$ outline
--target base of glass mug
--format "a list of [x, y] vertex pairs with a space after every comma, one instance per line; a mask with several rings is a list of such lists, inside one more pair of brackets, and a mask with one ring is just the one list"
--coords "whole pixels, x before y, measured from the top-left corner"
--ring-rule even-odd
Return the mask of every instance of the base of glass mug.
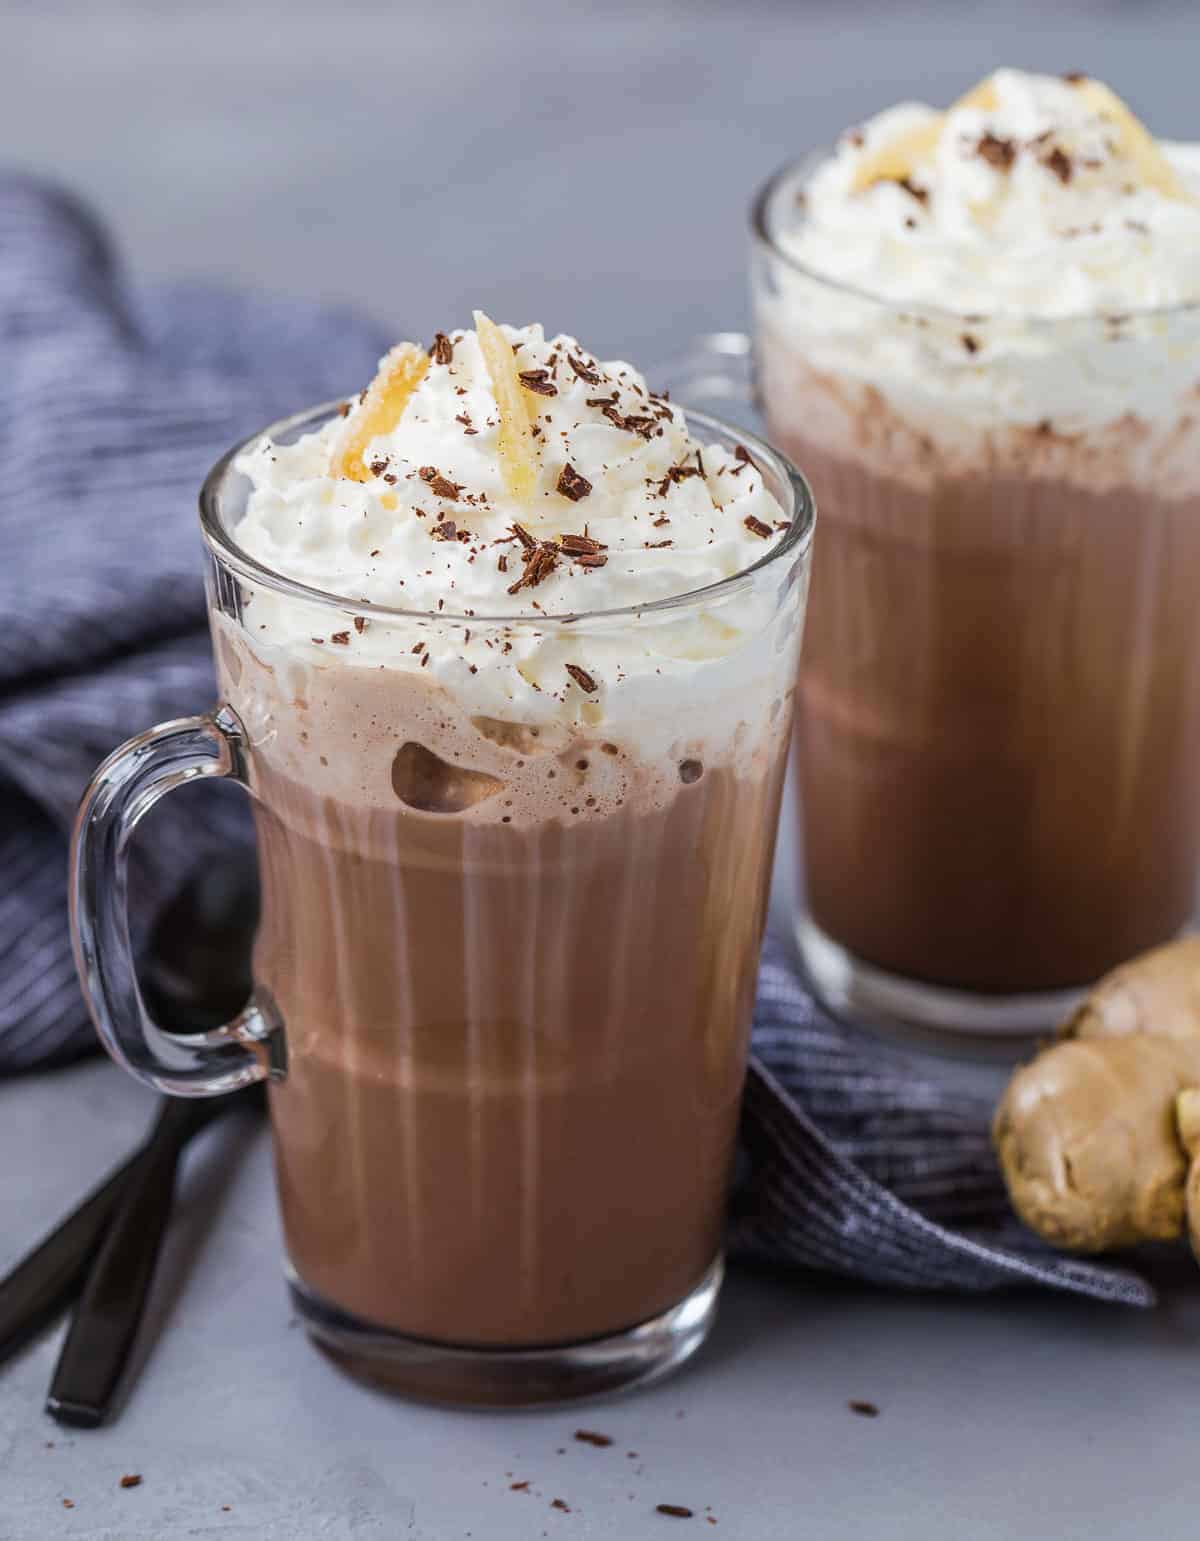
[[466, 1347], [404, 1336], [346, 1313], [320, 1297], [306, 1285], [289, 1263], [285, 1269], [293, 1304], [309, 1334], [323, 1350], [352, 1375], [413, 1399], [464, 1406], [520, 1407], [593, 1397], [649, 1383], [679, 1367], [701, 1347], [714, 1321], [723, 1275], [723, 1259], [719, 1256], [693, 1290], [679, 1303], [652, 1319], [618, 1333], [573, 1344], [517, 1349]]
[[1084, 997], [1084, 988], [1008, 995], [992, 995], [935, 986], [894, 974], [860, 960], [820, 929], [805, 913], [796, 922], [796, 938], [803, 964], [820, 999], [835, 1015], [856, 1025], [925, 1049], [1011, 1059], [1031, 1043], [1054, 1029]]

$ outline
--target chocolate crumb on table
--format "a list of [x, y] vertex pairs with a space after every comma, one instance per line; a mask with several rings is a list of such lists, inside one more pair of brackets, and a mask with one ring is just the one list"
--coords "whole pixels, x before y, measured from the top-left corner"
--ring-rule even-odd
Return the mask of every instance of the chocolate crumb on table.
[[[575, 1431], [574, 1436], [576, 1441], [603, 1448], [612, 1445], [613, 1441], [611, 1437], [591, 1430], [580, 1429]], [[587, 762], [579, 762], [586, 767]]]
[[879, 1416], [880, 1410], [878, 1406], [871, 1401], [856, 1399], [848, 1401], [848, 1408], [859, 1417], [874, 1418]]
[[663, 1503], [656, 1505], [656, 1512], [669, 1517], [690, 1518], [694, 1516], [694, 1511], [686, 1506]]

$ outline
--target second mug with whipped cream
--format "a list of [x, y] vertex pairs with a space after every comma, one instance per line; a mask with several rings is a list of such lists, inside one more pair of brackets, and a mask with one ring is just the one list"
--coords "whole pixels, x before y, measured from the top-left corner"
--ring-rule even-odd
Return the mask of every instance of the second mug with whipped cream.
[[282, 1022], [288, 1068], [270, 1094], [278, 1183], [294, 1297], [309, 1328], [348, 1363], [403, 1389], [464, 1401], [534, 1401], [610, 1388], [667, 1369], [698, 1346], [711, 1319], [805, 601], [812, 509], [802, 482], [777, 455], [653, 394], [630, 365], [601, 362], [571, 338], [495, 325], [480, 314], [474, 327], [394, 349], [360, 398], [260, 435], [213, 475], [204, 502], [213, 562], [213, 625], [222, 691], [245, 733], [245, 776], [254, 795], [264, 899], [254, 978]]
[[834, 1002], [874, 1022], [998, 1032], [1048, 1027], [1066, 993], [1138, 951], [1173, 936], [1192, 916], [1200, 831], [1200, 149], [1156, 142], [1108, 87], [1081, 76], [1054, 78], [1001, 69], [944, 113], [919, 104], [894, 107], [844, 136], [834, 153], [780, 174], [757, 207], [754, 270], [759, 388], [773, 438], [807, 466], [824, 513], [795, 739], [804, 846], [801, 943], [818, 984]]

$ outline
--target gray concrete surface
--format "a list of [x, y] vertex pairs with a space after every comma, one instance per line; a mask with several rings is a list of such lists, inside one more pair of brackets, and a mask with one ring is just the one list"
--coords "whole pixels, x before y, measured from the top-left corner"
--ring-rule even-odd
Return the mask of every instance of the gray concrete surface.
[[899, 96], [947, 101], [999, 62], [1105, 74], [1166, 134], [1196, 132], [1195, 82], [1200, 26], [1193, 0], [1010, 0], [1004, 5], [966, 5], [948, 0], [352, 0], [0, 0], [0, 159], [58, 175], [97, 200], [141, 272], [202, 274], [350, 300], [419, 335], [465, 319], [474, 303], [514, 321], [537, 318], [574, 331], [603, 353], [642, 357], [673, 350], [690, 334], [743, 320], [744, 211], [753, 188], [773, 167]]
[[[266, 1135], [237, 1116], [211, 1129], [190, 1160], [146, 1335], [154, 1350], [116, 1425], [91, 1433], [62, 1431], [40, 1412], [59, 1341], [52, 1333], [0, 1373], [0, 1537], [5, 1541], [171, 1541], [187, 1537], [236, 1537], [251, 1541], [415, 1541], [651, 1539], [675, 1534], [657, 1503], [685, 1504], [697, 1512], [680, 1535], [708, 1535], [707, 1505], [725, 1541], [1063, 1541], [1194, 1538], [1200, 1475], [1195, 1435], [1200, 1293], [1189, 1261], [1166, 1268], [1167, 1302], [1153, 1315], [1039, 1297], [978, 1300], [907, 1298], [844, 1285], [733, 1272], [715, 1336], [691, 1368], [655, 1389], [577, 1410], [479, 1416], [406, 1405], [344, 1379], [292, 1324], [282, 1283]], [[151, 1098], [105, 1061], [0, 1086], [0, 1273], [133, 1139], [150, 1115]], [[578, 1444], [570, 1436], [581, 1425], [613, 1436], [609, 1450]], [[849, 1398], [871, 1398], [882, 1411], [871, 1421], [848, 1411]], [[141, 1487], [120, 1490], [124, 1473], [142, 1474]]]

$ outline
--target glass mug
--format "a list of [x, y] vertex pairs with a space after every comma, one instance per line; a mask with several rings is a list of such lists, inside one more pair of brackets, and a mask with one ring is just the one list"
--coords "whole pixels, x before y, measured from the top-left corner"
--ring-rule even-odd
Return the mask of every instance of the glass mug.
[[[211, 472], [200, 498], [221, 705], [211, 715], [162, 725], [119, 748], [98, 771], [81, 805], [73, 843], [72, 919], [80, 977], [106, 1050], [138, 1078], [172, 1095], [214, 1095], [266, 1078], [291, 1294], [308, 1331], [348, 1368], [407, 1393], [457, 1402], [526, 1403], [590, 1394], [658, 1376], [696, 1351], [712, 1322], [722, 1275], [721, 1242], [805, 608], [814, 510], [804, 479], [767, 445], [696, 413], [690, 421], [706, 443], [745, 444], [783, 507], [789, 528], [754, 567], [701, 591], [605, 614], [520, 619], [407, 613], [326, 595], [269, 570], [238, 548], [235, 530], [248, 492], [232, 451]], [[125, 844], [157, 798], [200, 775], [234, 778], [252, 794], [262, 891], [252, 999], [230, 1024], [196, 1038], [170, 1032], [150, 1019], [134, 973], [125, 905]], [[467, 631], [499, 649], [533, 635], [551, 657], [586, 658], [589, 639], [620, 637], [663, 658], [637, 715], [610, 720], [593, 700], [578, 725], [465, 715], [423, 669], [385, 667], [388, 655], [460, 649]], [[321, 425], [335, 408], [322, 406], [266, 430], [284, 443]], [[696, 631], [721, 639], [697, 660]]]
[[[777, 173], [753, 203], [751, 269], [755, 341], [733, 332], [707, 336], [666, 372], [671, 389], [736, 417], [750, 402], [765, 418], [769, 438], [804, 463], [823, 513], [796, 717], [793, 775], [799, 820], [796, 929], [801, 956], [819, 993], [834, 1010], [863, 1024], [933, 1043], [1002, 1042], [1050, 1028], [1100, 973], [1178, 933], [1192, 918], [1200, 848], [1200, 584], [1200, 310], [1057, 319], [970, 316], [882, 300], [804, 268], [777, 239], [816, 163], [812, 158]], [[1089, 394], [1085, 421], [1049, 417], [1021, 426], [1004, 403], [1029, 391], [1052, 397], [1055, 368]], [[938, 384], [937, 397], [893, 399], [898, 359]], [[1181, 349], [1199, 361], [1188, 390], [1177, 392]]]

